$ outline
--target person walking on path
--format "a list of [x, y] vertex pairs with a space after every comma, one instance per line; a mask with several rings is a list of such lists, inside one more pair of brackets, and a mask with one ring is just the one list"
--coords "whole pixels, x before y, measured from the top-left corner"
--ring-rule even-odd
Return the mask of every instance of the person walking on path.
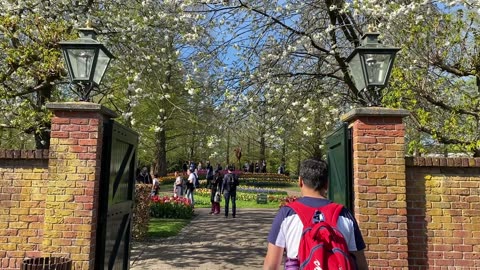
[[138, 184], [139, 183], [148, 184], [152, 184], [152, 180], [151, 176], [148, 171], [148, 169], [147, 167], [143, 167], [140, 172], [137, 176], [136, 180]]
[[187, 172], [188, 178], [186, 186], [187, 186], [186, 191], [186, 196], [190, 201], [190, 202], [193, 207], [195, 202], [194, 199], [195, 182], [196, 178], [195, 173], [192, 169], [188, 169]]
[[239, 183], [238, 177], [234, 174], [232, 172], [233, 169], [230, 165], [227, 170], [227, 174], [223, 177], [221, 192], [224, 196], [225, 200], [225, 215], [226, 219], [228, 217], [229, 205], [229, 204], [230, 199], [232, 203], [232, 217], [235, 218], [236, 216], [236, 190]]
[[220, 192], [223, 178], [222, 177], [219, 171], [215, 171], [214, 176], [209, 181], [207, 177], [207, 185], [210, 189], [210, 193], [211, 209], [210, 214], [213, 214], [218, 215], [220, 212], [220, 199], [221, 197]]
[[184, 181], [181, 175], [179, 175], [178, 171], [175, 171], [175, 175], [174, 190], [174, 197], [183, 197], [184, 191]]
[[158, 180], [159, 175], [160, 174], [156, 173], [154, 175], [152, 186], [151, 196], [155, 196], [158, 195], [160, 185], [159, 178]]
[[[304, 226], [300, 217], [289, 205], [281, 207], [274, 219], [268, 237], [268, 246], [263, 268], [264, 270], [277, 269], [281, 269], [282, 258], [285, 248], [286, 256], [285, 269], [299, 269], [300, 263], [297, 258], [299, 253], [299, 244], [302, 237]], [[299, 174], [299, 185], [303, 196], [295, 201], [311, 208], [318, 209], [331, 203], [326, 197], [326, 192], [328, 185], [328, 179], [327, 166], [326, 162], [317, 160], [309, 159], [301, 163]], [[357, 223], [353, 215], [347, 208], [343, 207], [337, 221], [337, 228], [343, 236], [348, 247], [348, 251], [352, 254], [358, 269], [363, 270], [368, 269], [366, 258], [363, 250], [366, 246]]]

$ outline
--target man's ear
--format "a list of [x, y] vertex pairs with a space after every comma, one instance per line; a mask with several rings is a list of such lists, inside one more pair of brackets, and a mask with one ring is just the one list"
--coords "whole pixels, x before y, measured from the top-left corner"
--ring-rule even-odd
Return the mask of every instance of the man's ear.
[[303, 183], [303, 178], [299, 176], [298, 186], [301, 188], [302, 188], [304, 184]]

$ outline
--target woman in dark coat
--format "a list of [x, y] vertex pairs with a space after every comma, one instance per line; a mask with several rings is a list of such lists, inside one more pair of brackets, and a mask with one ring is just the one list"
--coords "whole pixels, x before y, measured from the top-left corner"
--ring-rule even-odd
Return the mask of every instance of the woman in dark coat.
[[208, 180], [207, 184], [211, 191], [211, 197], [210, 195], [211, 205], [211, 210], [210, 214], [214, 214], [217, 215], [220, 213], [220, 198], [221, 198], [220, 194], [220, 190], [223, 178], [218, 170], [216, 170], [214, 175], [212, 179]]

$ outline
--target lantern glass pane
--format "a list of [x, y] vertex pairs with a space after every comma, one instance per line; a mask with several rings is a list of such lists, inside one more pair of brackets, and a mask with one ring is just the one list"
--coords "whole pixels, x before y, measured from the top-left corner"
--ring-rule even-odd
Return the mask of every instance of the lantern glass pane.
[[89, 80], [92, 69], [92, 66], [95, 54], [95, 49], [67, 49], [67, 54], [69, 58], [71, 65], [72, 76], [73, 80]]
[[362, 69], [362, 65], [361, 61], [360, 54], [356, 53], [350, 60], [348, 64], [352, 78], [357, 89], [360, 90], [364, 89], [366, 87], [364, 75]]
[[386, 80], [386, 76], [388, 72], [391, 62], [392, 54], [363, 54], [367, 78], [367, 83], [370, 85], [377, 85], [381, 86], [385, 84]]
[[93, 81], [98, 85], [99, 85], [107, 68], [109, 63], [111, 59], [110, 58], [103, 50], [104, 49], [100, 49], [99, 52], [98, 58], [96, 64], [95, 75], [94, 73]]

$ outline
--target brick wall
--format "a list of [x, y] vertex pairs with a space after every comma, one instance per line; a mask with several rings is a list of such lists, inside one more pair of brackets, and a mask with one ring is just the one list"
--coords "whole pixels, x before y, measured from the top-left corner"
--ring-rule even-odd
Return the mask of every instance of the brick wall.
[[67, 256], [72, 258], [74, 269], [90, 270], [94, 268], [101, 160], [103, 131], [103, 121], [115, 117], [114, 113], [98, 104], [79, 102], [71, 103], [53, 103], [46, 106], [54, 112], [52, 120], [50, 146], [49, 151], [34, 151], [0, 150], [0, 270], [18, 270], [23, 259], [27, 257], [52, 256]]
[[408, 257], [410, 268], [414, 270], [427, 269], [480, 269], [480, 159], [468, 158], [406, 158], [407, 192], [408, 235], [409, 249]]
[[0, 150], [0, 269], [7, 270], [14, 269], [18, 269], [20, 265], [18, 258], [23, 258], [40, 254], [43, 232], [44, 212], [46, 193], [46, 183], [48, 180], [48, 150]]

